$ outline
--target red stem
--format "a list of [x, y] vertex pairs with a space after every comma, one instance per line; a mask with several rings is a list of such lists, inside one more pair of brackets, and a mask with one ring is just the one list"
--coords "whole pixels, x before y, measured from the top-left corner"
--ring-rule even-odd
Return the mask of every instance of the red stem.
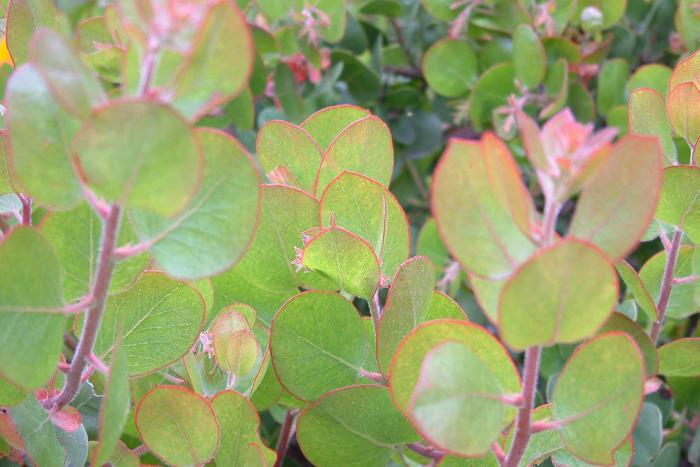
[[532, 433], [531, 420], [531, 414], [534, 402], [537, 385], [541, 353], [541, 346], [535, 346], [527, 349], [525, 355], [523, 381], [523, 396], [524, 402], [518, 413], [514, 441], [504, 465], [507, 467], [517, 467], [524, 454]]
[[440, 461], [444, 457], [445, 453], [439, 450], [429, 446], [425, 446], [419, 443], [412, 443], [407, 445], [408, 448], [420, 455], [431, 459], [435, 461]]
[[296, 410], [289, 410], [286, 415], [283, 423], [278, 441], [276, 452], [277, 452], [277, 457], [273, 467], [279, 467], [282, 465], [294, 431], [294, 425], [296, 414]]
[[31, 198], [19, 193], [17, 193], [22, 205], [22, 225], [31, 226], [32, 224], [32, 216], [31, 218], [32, 211], [32, 207]]
[[63, 389], [59, 395], [52, 399], [48, 408], [57, 411], [71, 402], [77, 393], [81, 383], [81, 377], [90, 357], [99, 328], [114, 268], [114, 251], [121, 218], [121, 208], [113, 204], [103, 227], [98, 266], [95, 278], [95, 284], [91, 294], [93, 301], [87, 311], [80, 339], [71, 363], [70, 369], [67, 375]]
[[666, 310], [669, 302], [672, 289], [674, 282], [673, 278], [680, 248], [681, 241], [683, 234], [682, 230], [676, 229], [673, 235], [668, 253], [664, 274], [662, 279], [661, 288], [657, 304], [657, 319], [653, 324], [650, 334], [651, 340], [655, 343], [657, 342], [664, 322]]

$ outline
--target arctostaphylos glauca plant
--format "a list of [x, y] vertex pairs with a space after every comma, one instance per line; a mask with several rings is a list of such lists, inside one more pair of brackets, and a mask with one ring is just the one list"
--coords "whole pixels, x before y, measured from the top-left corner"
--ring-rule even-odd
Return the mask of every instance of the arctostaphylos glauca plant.
[[[629, 84], [629, 109], [624, 106], [628, 64], [619, 58], [605, 62], [597, 81], [596, 104], [611, 128], [594, 129], [593, 102], [587, 86], [614, 39], [603, 33], [623, 18], [625, 1], [534, 2], [535, 21], [523, 2], [496, 0], [401, 2], [396, 1], [288, 0], [126, 0], [94, 6], [100, 14], [76, 21], [82, 7], [69, 1], [13, 0], [4, 3], [7, 63], [0, 68], [3, 98], [0, 162], [0, 465], [71, 466], [387, 466], [673, 466], [700, 458], [700, 338], [696, 327], [700, 300], [700, 175], [694, 150], [700, 137], [700, 54], [689, 55], [672, 71], [662, 66], [635, 72]], [[440, 108], [440, 95], [470, 101], [456, 103], [458, 114], [467, 114], [479, 139], [451, 138], [435, 167], [411, 162], [441, 149], [441, 124], [418, 89]], [[450, 25], [448, 36], [429, 46], [420, 67], [396, 17], [444, 32], [421, 8]], [[421, 207], [432, 215], [417, 222], [388, 188], [405, 167], [424, 193]], [[355, 50], [360, 36], [377, 54], [362, 62], [346, 50], [333, 50], [329, 69], [323, 46], [338, 43]], [[684, 42], [696, 42], [691, 4], [682, 1], [676, 18]], [[405, 52], [408, 68], [383, 41], [390, 30]], [[334, 92], [373, 109], [343, 103], [322, 109]], [[206, 127], [231, 123], [256, 159], [230, 133]], [[655, 2], [647, 27], [666, 2]]]

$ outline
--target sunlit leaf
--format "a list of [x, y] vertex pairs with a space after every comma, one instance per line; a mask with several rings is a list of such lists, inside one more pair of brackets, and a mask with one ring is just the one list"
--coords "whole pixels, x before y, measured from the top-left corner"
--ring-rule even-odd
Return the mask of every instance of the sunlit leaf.
[[698, 241], [700, 237], [700, 168], [693, 166], [677, 166], [664, 169], [664, 181], [656, 216], [660, 220], [676, 226], [685, 231], [691, 239]]
[[19, 66], [28, 60], [30, 40], [35, 31], [42, 27], [58, 29], [58, 13], [55, 4], [52, 0], [14, 0], [8, 3], [6, 33], [7, 31], [7, 46], [15, 66]]
[[[672, 289], [666, 311], [666, 316], [676, 319], [682, 319], [700, 310], [699, 306], [694, 297], [694, 290], [697, 284], [691, 283], [675, 284]], [[640, 269], [639, 276], [655, 303], [657, 303], [661, 288], [661, 284], [667, 260], [667, 251], [661, 251], [650, 258]], [[692, 260], [694, 247], [685, 244], [680, 249], [674, 272], [675, 279], [693, 275]]]
[[663, 346], [659, 350], [659, 373], [668, 376], [700, 376], [700, 338], [685, 338], [679, 339]]
[[214, 456], [219, 445], [219, 427], [214, 413], [209, 404], [204, 398], [185, 388], [174, 386], [158, 386], [147, 394], [140, 402], [136, 410], [135, 423], [141, 438], [150, 451], [168, 464], [181, 465], [204, 464]]
[[[552, 397], [552, 411], [556, 420], [563, 424], [560, 433], [568, 450], [577, 457], [587, 462], [599, 464], [612, 464], [614, 460], [613, 454], [629, 435], [633, 429], [643, 398], [643, 389], [645, 376], [644, 365], [640, 351], [632, 339], [623, 333], [613, 332], [598, 336], [577, 349], [559, 376]], [[601, 391], [601, 386], [607, 390]]]
[[359, 380], [361, 366], [367, 354], [367, 344], [364, 329], [359, 315], [351, 303], [338, 294], [318, 292], [304, 292], [289, 300], [279, 311], [272, 323], [271, 330], [271, 342], [272, 362], [283, 386], [296, 396], [306, 400], [317, 400], [325, 391], [352, 384]]
[[237, 392], [227, 390], [219, 393], [211, 400], [211, 407], [216, 416], [220, 431], [220, 445], [214, 461], [219, 465], [244, 465], [244, 461], [248, 444], [254, 442], [260, 442], [258, 433], [260, 422], [257, 411], [247, 399]]
[[333, 140], [349, 125], [371, 114], [363, 108], [347, 104], [342, 104], [322, 109], [307, 118], [300, 126], [310, 134], [317, 143], [324, 153]]
[[672, 129], [666, 111], [664, 97], [655, 90], [647, 88], [641, 88], [636, 90], [631, 94], [629, 104], [629, 129], [631, 133], [652, 136], [656, 136], [660, 141], [664, 155], [664, 166], [672, 165], [677, 161], [676, 148], [673, 138]]
[[598, 330], [597, 334], [602, 334], [614, 331], [618, 331], [623, 332], [633, 339], [639, 348], [645, 363], [645, 368], [646, 374], [650, 376], [656, 374], [659, 366], [659, 359], [656, 348], [648, 335], [640, 325], [621, 313], [616, 312], [611, 314], [609, 320]]
[[700, 91], [693, 82], [685, 82], [677, 86], [670, 91], [666, 102], [666, 106], [669, 120], [675, 132], [679, 137], [683, 138], [690, 144], [694, 144], [700, 136], [700, 112], [698, 109], [700, 106]]
[[498, 322], [502, 337], [512, 349], [522, 350], [535, 345], [576, 342], [594, 333], [596, 329], [606, 321], [617, 301], [618, 283], [614, 268], [604, 254], [590, 245], [570, 238], [560, 242], [534, 256], [513, 274], [505, 284], [500, 298]]
[[615, 144], [606, 160], [599, 169], [597, 175], [583, 188], [569, 231], [569, 235], [588, 240], [600, 247], [612, 259], [624, 257], [638, 242], [646, 230], [656, 209], [662, 182], [662, 154], [656, 138], [628, 135]]

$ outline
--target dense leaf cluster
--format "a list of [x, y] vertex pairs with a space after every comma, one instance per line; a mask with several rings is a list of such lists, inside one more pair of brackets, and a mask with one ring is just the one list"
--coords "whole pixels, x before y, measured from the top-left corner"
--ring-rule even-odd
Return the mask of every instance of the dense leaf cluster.
[[0, 132], [0, 464], [63, 465], [380, 466], [672, 466], [700, 464], [700, 250], [700, 175], [695, 154], [700, 132], [700, 13], [696, 1], [552, 0], [117, 0], [0, 0], [2, 125]]

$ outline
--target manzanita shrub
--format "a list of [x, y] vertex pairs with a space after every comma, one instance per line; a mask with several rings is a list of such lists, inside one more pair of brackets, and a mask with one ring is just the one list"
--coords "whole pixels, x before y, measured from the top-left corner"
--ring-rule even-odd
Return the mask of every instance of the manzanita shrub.
[[700, 462], [700, 286], [700, 173], [694, 156], [700, 134], [700, 53], [688, 54], [672, 68], [660, 64], [640, 66], [632, 76], [623, 54], [642, 49], [644, 32], [677, 28], [666, 47], [648, 42], [641, 55], [661, 60], [697, 48], [700, 22], [694, 2], [546, 1], [468, 0], [464, 1], [222, 0], [122, 0], [115, 2], [12, 0], [5, 2], [2, 139], [0, 155], [0, 464], [48, 466], [80, 465], [365, 466], [691, 465]]

